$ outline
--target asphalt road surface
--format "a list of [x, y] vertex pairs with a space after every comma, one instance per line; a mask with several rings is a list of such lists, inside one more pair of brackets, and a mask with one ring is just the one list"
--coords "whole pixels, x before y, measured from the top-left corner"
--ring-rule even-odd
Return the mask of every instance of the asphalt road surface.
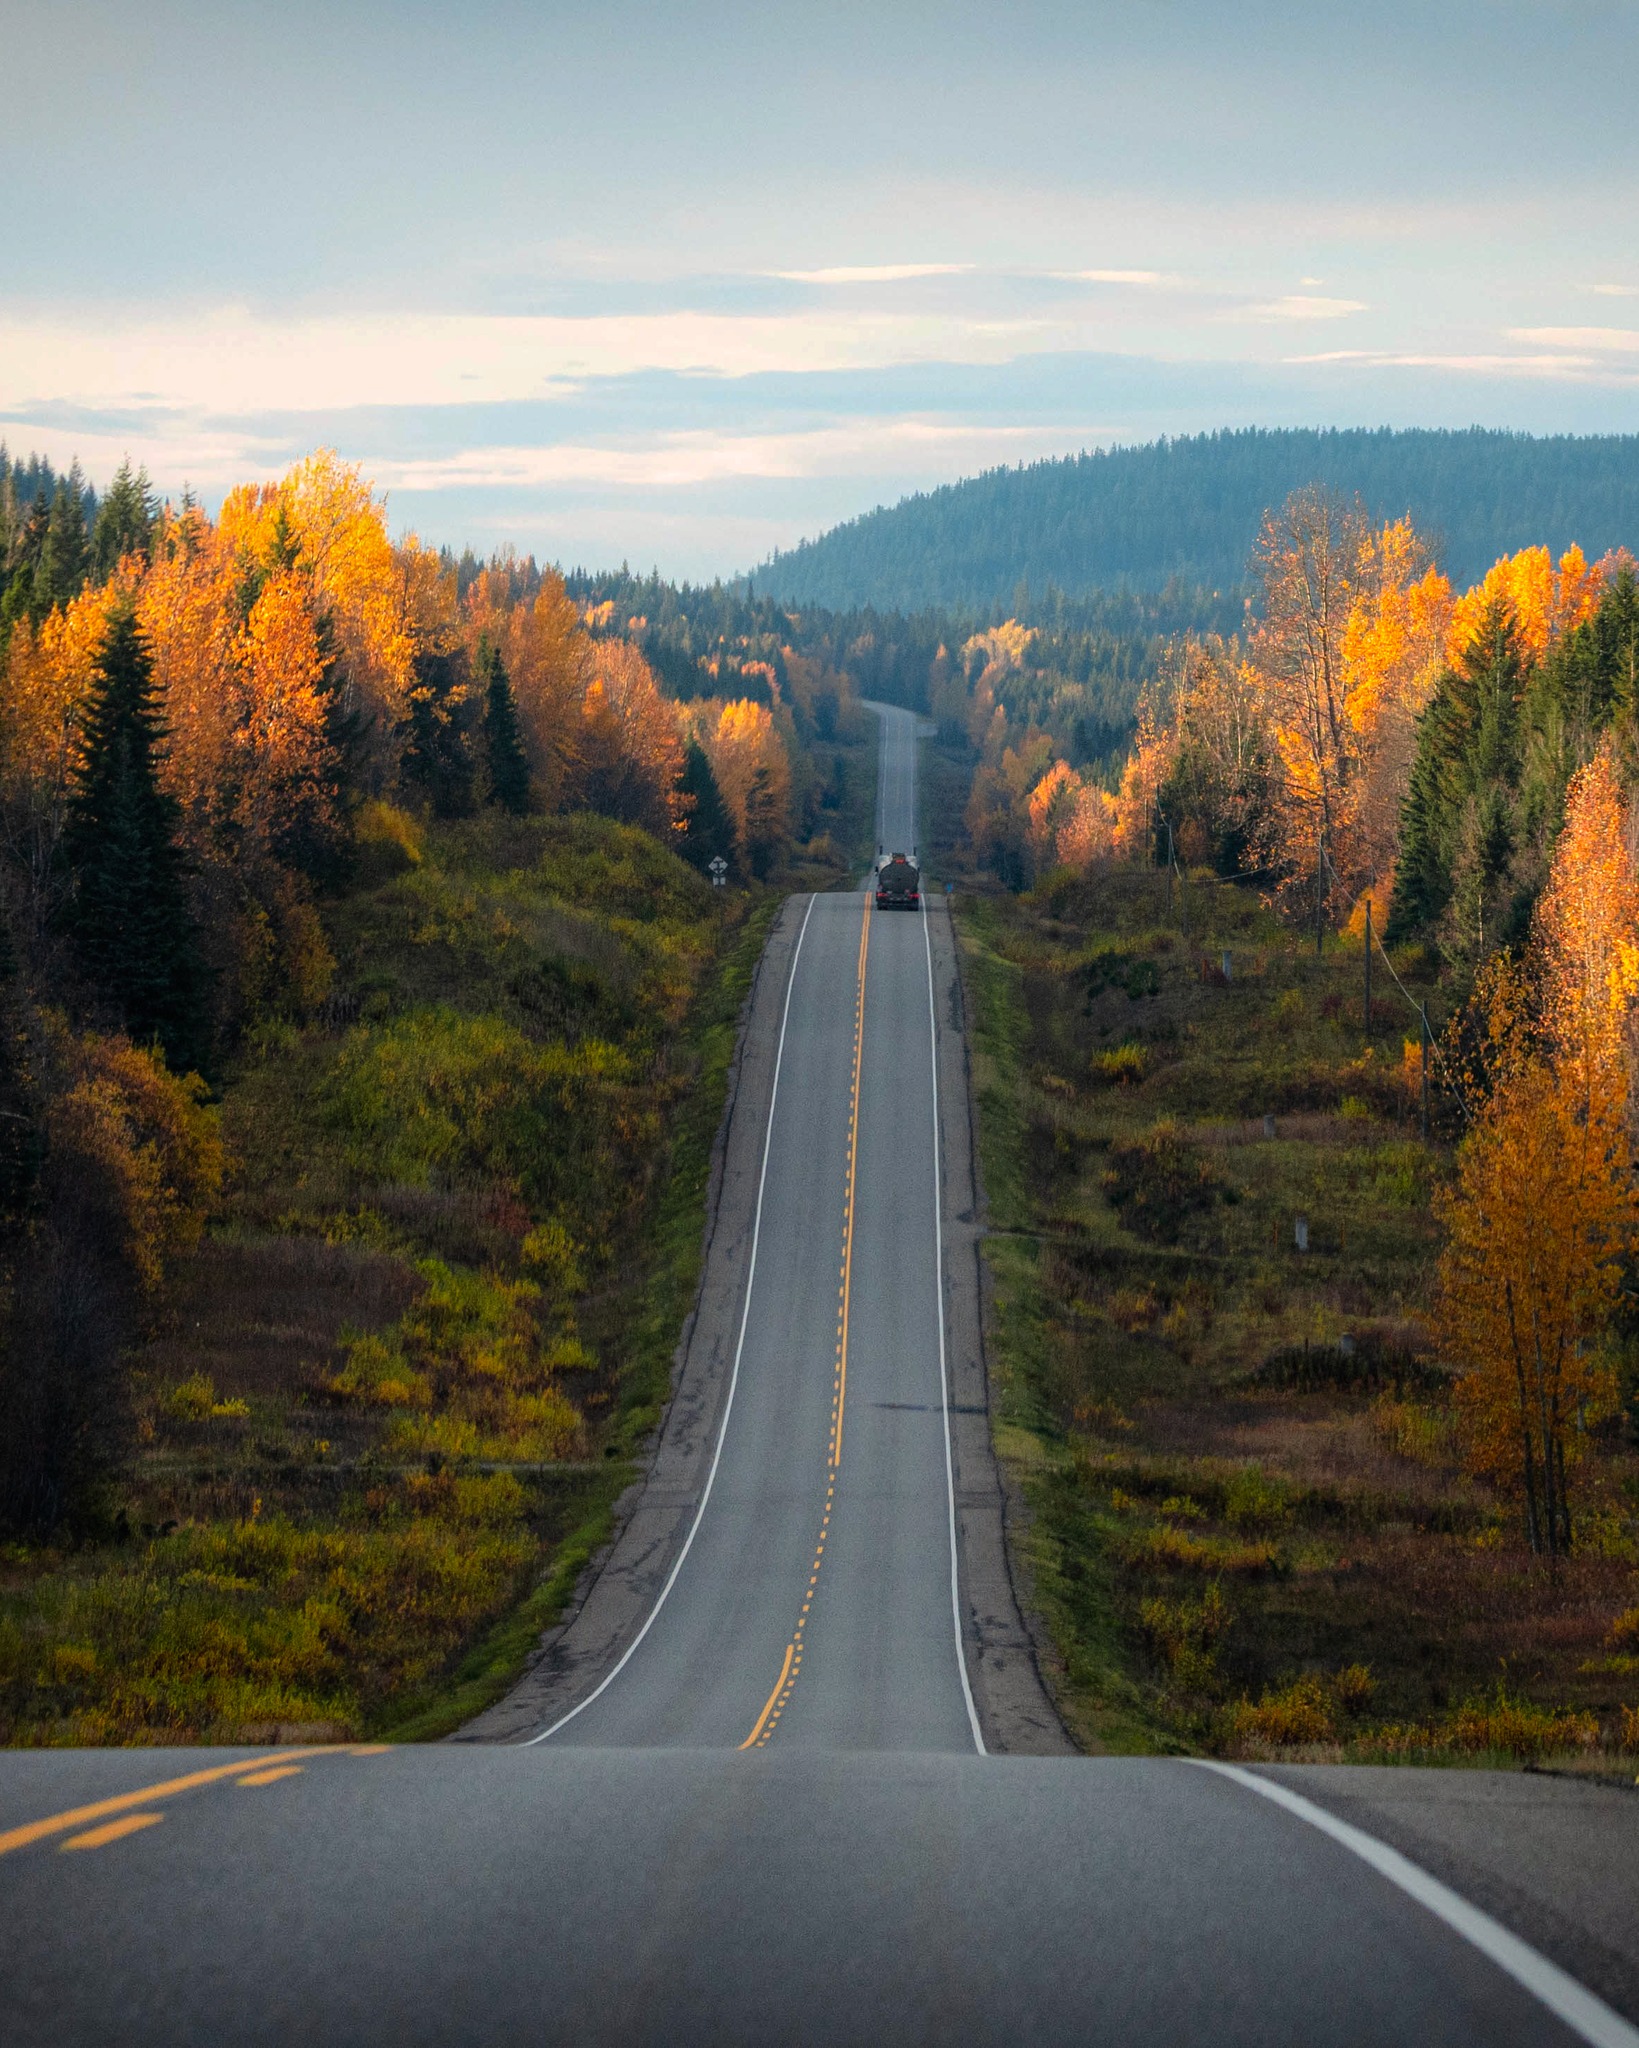
[[[952, 1025], [936, 1003], [930, 917], [875, 912], [865, 891], [805, 901], [782, 988], [744, 1263], [704, 1456], [654, 1592], [603, 1662], [539, 1719], [521, 1687], [508, 1742], [384, 1750], [13, 1753], [0, 1756], [0, 2043], [43, 2043], [900, 2043], [1639, 2043], [1618, 2010], [1639, 2011], [1639, 1800], [1619, 1791], [1469, 1773], [1227, 1772], [1184, 1762], [987, 1754], [971, 1673], [971, 1561], [959, 1545], [961, 1459], [954, 1479], [935, 1046]], [[888, 851], [915, 846], [914, 725], [884, 714], [880, 834]]]

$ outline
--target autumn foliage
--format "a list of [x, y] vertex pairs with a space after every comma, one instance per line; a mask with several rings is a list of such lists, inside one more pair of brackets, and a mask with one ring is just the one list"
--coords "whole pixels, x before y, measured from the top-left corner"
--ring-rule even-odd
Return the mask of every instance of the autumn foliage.
[[1457, 1181], [1441, 1206], [1448, 1234], [1440, 1271], [1439, 1315], [1446, 1346], [1464, 1370], [1457, 1386], [1471, 1465], [1521, 1497], [1530, 1548], [1557, 1557], [1572, 1546], [1571, 1486], [1592, 1423], [1610, 1410], [1617, 1387], [1605, 1338], [1639, 1220], [1629, 1116], [1631, 1023], [1639, 982], [1639, 893], [1626, 806], [1608, 746], [1572, 780], [1561, 834], [1524, 971], [1500, 960], [1482, 979], [1477, 1008], [1484, 1021], [1483, 1086], [1471, 1087], [1475, 1121], [1459, 1155]]
[[[358, 469], [321, 450], [280, 479], [232, 490], [213, 520], [197, 504], [154, 505], [143, 479], [121, 472], [100, 537], [0, 616], [0, 1303], [0, 1426], [17, 1455], [0, 1473], [0, 1521], [51, 1527], [100, 1460], [87, 1432], [118, 1428], [119, 1355], [131, 1318], [197, 1236], [226, 1170], [205, 1083], [232, 1078], [260, 1033], [334, 1023], [340, 899], [416, 869], [429, 822], [492, 816], [510, 832], [545, 831], [562, 815], [593, 812], [705, 863], [690, 826], [698, 810], [743, 876], [773, 874], [791, 836], [790, 722], [772, 664], [724, 666], [720, 698], [676, 702], [633, 637], [585, 617], [557, 574], [502, 556], [483, 566], [390, 537], [384, 504]], [[459, 1107], [460, 1141], [473, 1147], [493, 1121], [497, 1071], [551, 1113], [532, 1135], [529, 1188], [537, 1209], [592, 1214], [566, 1133], [587, 1122], [610, 1144], [598, 1185], [628, 1197], [659, 1135], [653, 1106], [599, 1038], [541, 1049], [527, 1036], [470, 1047], [473, 1099]], [[420, 1020], [435, 1042], [406, 1118], [427, 1129], [466, 1041]], [[553, 987], [537, 966], [518, 971], [532, 1029], [572, 1001], [578, 970]], [[460, 1171], [511, 1191], [523, 1168], [464, 1158]], [[437, 919], [418, 916], [404, 943], [424, 957], [437, 940]], [[816, 703], [836, 681], [809, 663], [799, 683]], [[670, 977], [688, 988], [699, 963], [691, 955]], [[733, 695], [740, 672], [767, 703]], [[539, 1439], [561, 1446], [563, 1415]]]
[[484, 751], [496, 714], [480, 659], [500, 662], [512, 704], [501, 706], [527, 757], [528, 790], [508, 786], [507, 807], [596, 811], [672, 839], [685, 834], [692, 800], [682, 789], [686, 732], [700, 737], [733, 815], [744, 865], [766, 872], [789, 834], [790, 769], [784, 739], [765, 706], [728, 700], [681, 715], [628, 639], [591, 634], [555, 573], [524, 578], [505, 560], [483, 569], [462, 594], [454, 564], [415, 541], [389, 539], [383, 506], [357, 468], [321, 451], [276, 482], [231, 491], [214, 523], [193, 505], [157, 510], [143, 546], [42, 620], [18, 619], [0, 673], [0, 831], [11, 854], [12, 918], [31, 950], [48, 949], [73, 881], [63, 861], [63, 835], [101, 648], [115, 607], [132, 605], [153, 673], [162, 738], [158, 777], [177, 810], [219, 1040], [272, 1006], [301, 1012], [324, 997], [333, 966], [312, 909], [315, 894], [345, 870], [359, 802], [392, 797], [457, 815], [494, 793]]

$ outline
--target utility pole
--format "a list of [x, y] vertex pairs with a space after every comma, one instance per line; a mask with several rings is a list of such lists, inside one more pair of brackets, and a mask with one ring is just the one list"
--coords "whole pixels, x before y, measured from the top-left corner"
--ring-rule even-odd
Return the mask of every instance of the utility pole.
[[1420, 1006], [1421, 1032], [1421, 1137], [1426, 1144], [1428, 1136], [1428, 1090], [1430, 1035], [1426, 1000]]
[[1372, 947], [1373, 942], [1372, 905], [1369, 893], [1365, 900], [1364, 1004], [1363, 1016], [1366, 1042], [1370, 1042], [1372, 1021], [1371, 1010]]

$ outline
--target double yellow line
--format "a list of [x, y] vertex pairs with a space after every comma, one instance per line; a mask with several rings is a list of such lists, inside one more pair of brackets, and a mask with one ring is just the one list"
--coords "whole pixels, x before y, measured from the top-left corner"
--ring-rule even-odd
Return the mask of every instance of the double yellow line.
[[829, 1440], [825, 1506], [810, 1575], [793, 1635], [786, 1647], [780, 1675], [750, 1733], [739, 1747], [743, 1750], [768, 1744], [800, 1675], [806, 1622], [815, 1593], [827, 1541], [841, 1459], [846, 1394], [856, 1187], [867, 962], [871, 919], [871, 897], [866, 893], [856, 976], [856, 1005], [842, 1245], [839, 1278], [839, 1303], [832, 1415]]

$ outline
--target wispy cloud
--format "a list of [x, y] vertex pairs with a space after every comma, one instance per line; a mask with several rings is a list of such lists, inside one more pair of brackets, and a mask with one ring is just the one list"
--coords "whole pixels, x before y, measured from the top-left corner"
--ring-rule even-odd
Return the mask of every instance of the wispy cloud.
[[1219, 315], [1219, 319], [1263, 322], [1331, 320], [1359, 314], [1369, 310], [1367, 303], [1352, 299], [1304, 294], [1288, 294], [1275, 299], [1228, 309]]
[[[1289, 357], [1284, 360], [1293, 365], [1329, 364], [1333, 363], [1434, 370], [1491, 377], [1506, 376], [1585, 379], [1592, 372], [1613, 373], [1594, 356], [1570, 354], [1449, 353], [1360, 350], [1338, 350]], [[1639, 381], [1621, 376], [1618, 381]]]
[[872, 369], [931, 362], [994, 364], [1025, 350], [1069, 345], [1077, 330], [1043, 319], [977, 319], [942, 313], [898, 314], [837, 310], [779, 314], [722, 314], [691, 311], [579, 317], [384, 315], [277, 320], [230, 308], [187, 320], [0, 319], [0, 411], [22, 411], [50, 402], [88, 407], [183, 409], [206, 416], [390, 406], [512, 402], [568, 396], [581, 382], [653, 371], [722, 377]]
[[1181, 286], [1185, 280], [1172, 273], [1146, 269], [1090, 268], [1049, 271], [1043, 274], [1056, 280], [1070, 282], [1086, 282], [1140, 287]]
[[78, 459], [94, 482], [105, 483], [124, 459], [146, 468], [161, 490], [171, 493], [188, 484], [208, 496], [225, 490], [237, 483], [279, 473], [299, 451], [286, 437], [228, 428], [202, 427], [192, 421], [154, 414], [133, 429], [111, 429], [45, 418], [0, 418], [0, 438], [15, 452], [36, 451], [61, 468]]
[[373, 474], [382, 486], [414, 492], [464, 488], [522, 488], [599, 486], [648, 490], [747, 479], [785, 479], [928, 470], [942, 473], [953, 464], [983, 465], [1091, 446], [1112, 437], [1107, 426], [1046, 424], [994, 426], [908, 416], [851, 420], [808, 430], [762, 433], [674, 432], [640, 444], [557, 443], [547, 446], [481, 446], [447, 457], [374, 463]]
[[1620, 298], [1639, 297], [1639, 285], [1606, 283], [1592, 286], [1592, 291], [1595, 295]]
[[1545, 327], [1508, 330], [1508, 339], [1539, 345], [1620, 353], [1639, 351], [1639, 330], [1604, 327]]
[[762, 274], [790, 281], [822, 285], [889, 283], [930, 277], [963, 275], [978, 268], [973, 263], [914, 263], [891, 265], [839, 266], [810, 270], [776, 270]]

